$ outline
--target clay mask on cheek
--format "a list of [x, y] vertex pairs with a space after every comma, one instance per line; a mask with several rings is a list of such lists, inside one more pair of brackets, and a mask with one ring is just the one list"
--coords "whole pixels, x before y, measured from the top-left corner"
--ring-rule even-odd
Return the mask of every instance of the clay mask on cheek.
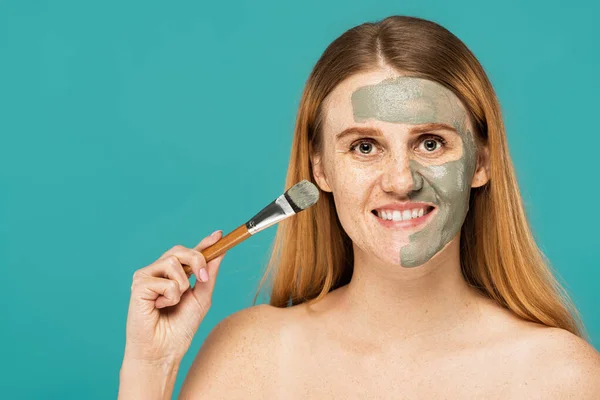
[[408, 236], [408, 243], [402, 246], [400, 252], [400, 262], [403, 267], [415, 267], [423, 264], [436, 254], [460, 231], [468, 210], [471, 180], [476, 169], [476, 148], [472, 134], [466, 127], [467, 115], [458, 98], [453, 92], [436, 82], [420, 78], [402, 76], [395, 78], [387, 79], [377, 84], [361, 87], [352, 94], [352, 103], [355, 121], [360, 122], [371, 118], [387, 122], [412, 124], [443, 123], [453, 126], [460, 136], [462, 143], [462, 154], [459, 159], [436, 165], [425, 165], [411, 158], [409, 165], [415, 183], [414, 189], [408, 196], [413, 201], [429, 202], [436, 205], [436, 213], [423, 229]]

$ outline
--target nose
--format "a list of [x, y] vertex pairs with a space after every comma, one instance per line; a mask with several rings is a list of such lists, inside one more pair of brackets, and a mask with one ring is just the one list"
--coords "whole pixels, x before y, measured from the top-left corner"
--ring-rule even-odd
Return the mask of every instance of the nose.
[[392, 192], [404, 196], [414, 191], [420, 190], [423, 184], [423, 179], [421, 175], [411, 167], [409, 157], [403, 156], [392, 161], [384, 172], [381, 181], [382, 190], [386, 192]]

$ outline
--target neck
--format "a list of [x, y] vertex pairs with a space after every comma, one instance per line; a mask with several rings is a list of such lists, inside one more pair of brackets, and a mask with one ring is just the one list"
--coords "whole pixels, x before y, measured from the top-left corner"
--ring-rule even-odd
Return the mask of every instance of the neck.
[[365, 336], [375, 338], [406, 339], [410, 337], [426, 338], [441, 334], [445, 335], [457, 330], [464, 329], [467, 321], [477, 317], [477, 292], [467, 284], [462, 275], [460, 266], [459, 245], [460, 233], [434, 257], [424, 264], [413, 268], [406, 268], [396, 265], [390, 265], [375, 261], [355, 247], [354, 271], [350, 284], [340, 289], [339, 304], [348, 317], [348, 321]]

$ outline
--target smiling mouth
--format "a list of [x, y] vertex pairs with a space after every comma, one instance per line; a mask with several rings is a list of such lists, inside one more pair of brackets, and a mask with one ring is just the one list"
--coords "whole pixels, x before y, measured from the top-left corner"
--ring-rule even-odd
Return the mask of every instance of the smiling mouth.
[[426, 206], [424, 207], [402, 210], [371, 210], [372, 214], [376, 216], [380, 220], [392, 222], [401, 222], [406, 221], [421, 222], [418, 220], [423, 220], [429, 213], [436, 208], [432, 206]]

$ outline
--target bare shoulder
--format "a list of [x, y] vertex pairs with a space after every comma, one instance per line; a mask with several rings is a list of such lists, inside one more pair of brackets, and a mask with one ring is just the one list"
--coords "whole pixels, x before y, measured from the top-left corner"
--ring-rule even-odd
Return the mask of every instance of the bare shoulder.
[[487, 319], [482, 326], [490, 339], [486, 342], [488, 349], [493, 349], [493, 354], [497, 357], [495, 367], [496, 373], [499, 365], [505, 362], [510, 366], [505, 377], [517, 391], [516, 395], [522, 396], [526, 393], [530, 394], [529, 398], [561, 399], [566, 398], [589, 399], [600, 399], [600, 354], [590, 343], [569, 331], [523, 320], [510, 311], [485, 299], [482, 306]]
[[179, 395], [181, 399], [209, 398], [213, 399], [228, 398], [242, 398], [246, 399], [260, 398], [277, 366], [277, 356], [280, 344], [279, 332], [283, 323], [282, 318], [285, 314], [285, 310], [265, 304], [261, 304], [241, 310], [225, 318], [216, 325], [204, 341], [189, 370]]
[[545, 327], [540, 327], [529, 330], [526, 336], [525, 343], [529, 344], [534, 377], [540, 382], [544, 382], [550, 398], [559, 398], [600, 399], [600, 353], [590, 344], [581, 338], [564, 329]]

